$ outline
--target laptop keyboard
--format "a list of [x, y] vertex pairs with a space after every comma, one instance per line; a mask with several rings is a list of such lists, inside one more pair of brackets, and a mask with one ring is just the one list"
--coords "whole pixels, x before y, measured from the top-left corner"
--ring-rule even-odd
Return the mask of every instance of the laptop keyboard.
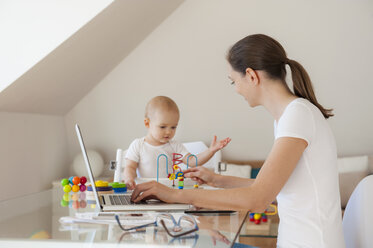
[[128, 205], [133, 204], [135, 203], [131, 202], [131, 195], [109, 195], [109, 199], [111, 204], [114, 205]]

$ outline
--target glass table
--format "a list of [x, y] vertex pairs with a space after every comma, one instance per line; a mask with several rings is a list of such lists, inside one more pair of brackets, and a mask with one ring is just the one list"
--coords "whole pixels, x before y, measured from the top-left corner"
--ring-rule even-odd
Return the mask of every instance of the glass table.
[[256, 224], [248, 219], [244, 222], [243, 226], [240, 231], [239, 239], [236, 241], [245, 244], [249, 244], [253, 246], [269, 248], [276, 247], [277, 241], [278, 230], [279, 222], [279, 218], [277, 214], [275, 215], [268, 216], [268, 221], [265, 223], [261, 222], [260, 224]]
[[[193, 214], [199, 226], [199, 230], [185, 236], [173, 238], [166, 233], [164, 228], [151, 226], [133, 231], [123, 232], [115, 222], [103, 224], [93, 223], [61, 223], [61, 217], [74, 217], [78, 213], [94, 213], [94, 205], [85, 199], [85, 193], [69, 193], [68, 199], [64, 198], [64, 191], [60, 187], [41, 192], [0, 202], [0, 247], [49, 247], [53, 246], [62, 247], [87, 247], [82, 244], [94, 247], [142, 246], [149, 245], [153, 247], [160, 246], [205, 247], [234, 247], [234, 242], [238, 242], [237, 236], [248, 235], [245, 230], [240, 232], [246, 217], [246, 212], [214, 213], [205, 213]], [[141, 215], [133, 214], [134, 218]]]

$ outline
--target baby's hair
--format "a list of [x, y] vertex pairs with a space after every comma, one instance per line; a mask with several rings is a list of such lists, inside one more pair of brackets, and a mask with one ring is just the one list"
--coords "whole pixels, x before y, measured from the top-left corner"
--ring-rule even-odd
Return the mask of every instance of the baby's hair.
[[145, 118], [149, 118], [150, 119], [152, 114], [153, 114], [158, 110], [173, 111], [179, 114], [179, 110], [178, 107], [174, 101], [170, 98], [166, 96], [157, 96], [153, 98], [147, 103], [145, 110]]

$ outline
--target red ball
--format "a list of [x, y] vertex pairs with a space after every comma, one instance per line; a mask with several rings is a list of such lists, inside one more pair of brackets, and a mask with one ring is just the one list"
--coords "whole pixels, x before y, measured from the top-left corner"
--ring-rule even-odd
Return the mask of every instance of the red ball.
[[262, 220], [263, 222], [267, 222], [267, 218], [262, 218]]
[[86, 177], [83, 176], [80, 178], [80, 182], [83, 186], [87, 181]]
[[259, 219], [258, 219], [254, 221], [255, 223], [256, 224], [260, 224], [261, 220]]
[[72, 181], [74, 185], [78, 185], [80, 182], [80, 178], [76, 176], [75, 176]]

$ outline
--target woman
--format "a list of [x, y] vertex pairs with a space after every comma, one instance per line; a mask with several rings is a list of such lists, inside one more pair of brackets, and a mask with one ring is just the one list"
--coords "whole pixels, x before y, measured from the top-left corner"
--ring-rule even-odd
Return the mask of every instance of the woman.
[[[337, 157], [335, 141], [332, 133], [325, 119], [333, 115], [330, 109], [325, 109], [317, 102], [309, 76], [303, 67], [297, 62], [288, 58], [284, 49], [277, 41], [270, 37], [260, 34], [248, 36], [236, 43], [229, 51], [227, 57], [230, 67], [230, 78], [235, 86], [237, 93], [244, 97], [251, 107], [264, 106], [274, 118], [275, 140], [271, 151], [255, 180], [217, 175], [202, 167], [192, 168], [185, 172], [185, 177], [189, 177], [199, 182], [225, 189], [219, 190], [174, 190], [155, 182], [151, 182], [139, 185], [133, 192], [132, 198], [135, 202], [149, 198], [157, 198], [166, 202], [189, 203], [199, 207], [239, 210], [247, 210], [253, 212], [263, 212], [270, 203], [277, 197], [280, 221], [277, 247], [344, 247], [342, 227], [337, 167]], [[286, 72], [285, 65], [290, 66], [293, 82], [293, 94], [285, 81]]]

